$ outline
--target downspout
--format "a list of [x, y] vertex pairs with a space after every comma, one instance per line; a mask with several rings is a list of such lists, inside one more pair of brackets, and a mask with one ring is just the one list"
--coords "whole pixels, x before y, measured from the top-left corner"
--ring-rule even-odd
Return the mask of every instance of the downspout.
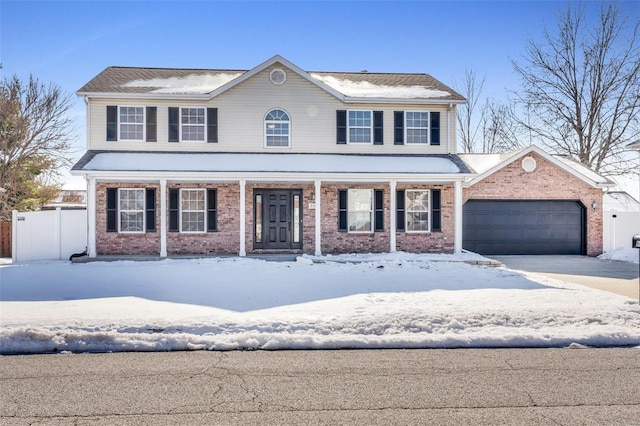
[[451, 131], [451, 126], [450, 117], [451, 111], [453, 107], [453, 103], [451, 101], [448, 105], [447, 114], [447, 141], [449, 154], [456, 154], [457, 150], [455, 146], [452, 147], [451, 142], [452, 144]]

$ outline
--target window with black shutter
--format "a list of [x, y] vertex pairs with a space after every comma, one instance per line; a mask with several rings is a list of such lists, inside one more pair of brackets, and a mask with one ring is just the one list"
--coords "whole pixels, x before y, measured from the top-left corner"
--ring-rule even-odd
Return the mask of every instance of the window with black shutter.
[[217, 189], [207, 189], [207, 232], [213, 232], [217, 231]]
[[108, 141], [117, 141], [118, 137], [117, 127], [118, 125], [118, 121], [117, 117], [118, 111], [118, 106], [107, 106], [106, 109], [107, 109], [106, 114], [107, 112], [106, 139]]
[[404, 111], [394, 111], [394, 145], [404, 145]]
[[431, 112], [430, 115], [430, 145], [440, 145], [440, 112]]
[[179, 232], [179, 221], [178, 223], [179, 215], [179, 189], [173, 188], [169, 190], [169, 232]]
[[396, 226], [397, 230], [401, 231], [405, 231], [405, 190], [396, 190]]
[[346, 232], [348, 230], [347, 219], [347, 190], [338, 190], [338, 230]]
[[337, 110], [336, 113], [336, 124], [337, 144], [347, 144], [347, 114], [346, 110]]
[[146, 107], [146, 142], [157, 142], [157, 107]]
[[107, 232], [117, 232], [117, 192], [117, 188], [107, 188], [106, 193], [106, 220]]
[[147, 188], [145, 192], [146, 200], [146, 232], [156, 232], [156, 190], [153, 188]]
[[168, 107], [168, 142], [179, 142], [179, 107]]
[[375, 190], [374, 193], [374, 230], [377, 232], [384, 230], [384, 190]]
[[373, 111], [374, 121], [374, 145], [382, 145], [384, 136], [383, 135], [383, 111]]
[[431, 190], [431, 198], [432, 196], [431, 202], [432, 210], [431, 214], [432, 218], [432, 224], [431, 231], [436, 232], [441, 232], [441, 190]]

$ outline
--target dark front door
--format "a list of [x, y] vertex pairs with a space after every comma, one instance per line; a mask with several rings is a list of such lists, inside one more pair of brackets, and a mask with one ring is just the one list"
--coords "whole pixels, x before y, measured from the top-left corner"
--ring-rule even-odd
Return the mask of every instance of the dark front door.
[[254, 194], [255, 218], [255, 227], [254, 232], [255, 240], [255, 248], [270, 250], [285, 250], [298, 249], [302, 247], [301, 242], [301, 190], [256, 190]]

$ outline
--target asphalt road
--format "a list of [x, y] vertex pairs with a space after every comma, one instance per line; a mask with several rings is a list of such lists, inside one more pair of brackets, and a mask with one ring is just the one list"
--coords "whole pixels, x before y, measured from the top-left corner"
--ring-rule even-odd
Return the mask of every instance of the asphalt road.
[[640, 349], [395, 350], [242, 352], [202, 352], [31, 355], [0, 357], [0, 424], [176, 425], [223, 424], [466, 424], [562, 424], [640, 424]]

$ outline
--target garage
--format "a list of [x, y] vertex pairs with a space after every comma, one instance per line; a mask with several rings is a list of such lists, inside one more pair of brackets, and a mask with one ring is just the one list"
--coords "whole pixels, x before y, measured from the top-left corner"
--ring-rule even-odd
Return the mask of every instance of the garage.
[[554, 254], [569, 255], [579, 255], [586, 254], [585, 237], [586, 229], [584, 208], [580, 202], [563, 200], [484, 200], [470, 199], [463, 206], [463, 249], [486, 255], [550, 255]]

